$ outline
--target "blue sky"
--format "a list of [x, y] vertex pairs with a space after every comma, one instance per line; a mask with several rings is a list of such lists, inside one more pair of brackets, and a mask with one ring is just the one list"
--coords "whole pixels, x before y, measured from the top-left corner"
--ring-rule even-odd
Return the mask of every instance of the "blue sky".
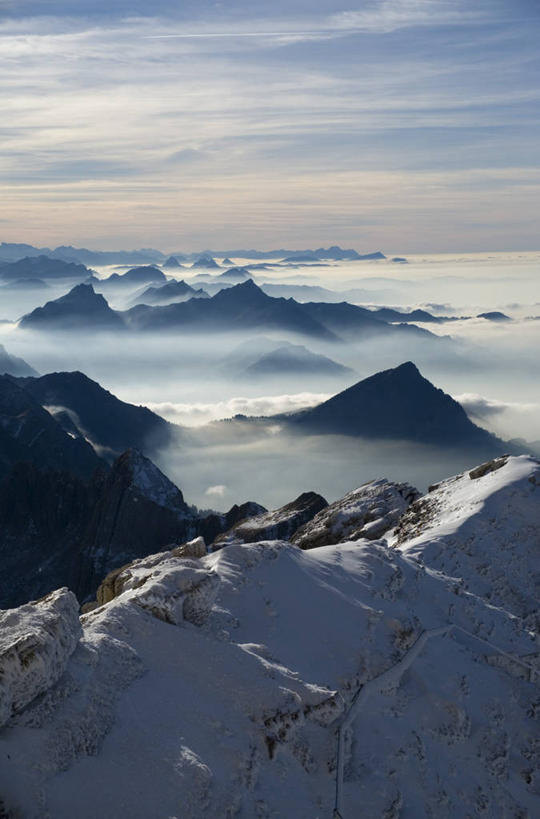
[[184, 2], [0, 0], [0, 92], [3, 115], [0, 124], [0, 238], [46, 244], [70, 243], [95, 247], [158, 246], [164, 248], [307, 246], [336, 242], [368, 251], [415, 252], [539, 249], [540, 177], [540, 6], [536, 0], [450, 0], [377, 0], [347, 4], [323, 0]]

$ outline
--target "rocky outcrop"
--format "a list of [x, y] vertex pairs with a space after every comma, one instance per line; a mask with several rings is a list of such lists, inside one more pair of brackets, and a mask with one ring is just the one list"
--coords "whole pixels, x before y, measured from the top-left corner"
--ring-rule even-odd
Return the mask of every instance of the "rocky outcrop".
[[210, 545], [218, 535], [229, 530], [241, 521], [266, 513], [268, 510], [263, 506], [253, 501], [249, 501], [239, 505], [235, 504], [224, 514], [216, 513], [212, 513], [201, 519], [199, 526], [200, 533], [204, 538], [206, 544]]
[[211, 547], [214, 551], [228, 544], [238, 542], [251, 543], [263, 540], [290, 539], [300, 527], [315, 516], [319, 511], [327, 506], [327, 501], [321, 496], [314, 492], [306, 492], [290, 503], [278, 509], [261, 514], [243, 521], [215, 539]]
[[310, 549], [347, 541], [355, 541], [365, 538], [371, 540], [381, 538], [398, 524], [399, 520], [410, 504], [421, 495], [414, 487], [404, 483], [397, 484], [381, 479], [364, 485], [349, 493], [343, 498], [329, 505], [303, 526], [292, 536], [291, 542], [303, 549]]
[[107, 575], [99, 586], [96, 593], [96, 604], [90, 604], [86, 610], [92, 610], [97, 605], [103, 605], [111, 601], [133, 585], [133, 577], [135, 576], [139, 578], [157, 566], [173, 558], [198, 559], [204, 556], [207, 552], [203, 537], [198, 537], [193, 540], [167, 551], [136, 560], [114, 570]]
[[26, 707], [30, 702], [57, 682], [62, 675], [82, 633], [78, 615], [79, 607], [75, 596], [66, 589], [61, 589], [38, 601], [29, 603], [18, 608], [0, 612], [0, 726], [6, 723], [13, 715]]

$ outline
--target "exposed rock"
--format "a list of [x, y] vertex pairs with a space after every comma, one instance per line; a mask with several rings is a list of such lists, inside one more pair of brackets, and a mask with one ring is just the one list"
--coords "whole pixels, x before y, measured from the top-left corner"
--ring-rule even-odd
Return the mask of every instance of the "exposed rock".
[[228, 544], [238, 542], [252, 543], [263, 540], [290, 539], [300, 527], [315, 516], [319, 511], [328, 505], [326, 500], [315, 492], [305, 492], [293, 501], [278, 509], [258, 515], [240, 523], [215, 540], [212, 547], [214, 551]]
[[52, 686], [62, 675], [82, 633], [78, 615], [80, 607], [74, 595], [66, 589], [61, 589], [38, 601], [29, 603], [18, 608], [0, 612], [0, 726], [6, 723], [14, 713], [21, 711], [37, 696]]
[[349, 493], [343, 498], [327, 506], [293, 535], [291, 541], [302, 549], [309, 549], [351, 540], [355, 541], [364, 538], [371, 540], [378, 539], [396, 526], [401, 516], [409, 506], [421, 494], [409, 484], [396, 484], [382, 479], [364, 485]]
[[203, 537], [199, 536], [199, 537], [171, 549], [171, 554], [176, 557], [197, 559], [202, 557], [207, 554], [207, 548]]
[[469, 472], [469, 477], [473, 480], [480, 478], [489, 473], [501, 468], [508, 462], [508, 456], [503, 456], [492, 460], [480, 465]]
[[207, 545], [211, 544], [218, 535], [229, 530], [238, 523], [248, 518], [254, 517], [266, 513], [268, 510], [263, 506], [251, 500], [240, 505], [234, 504], [226, 514], [213, 513], [201, 519], [199, 526], [199, 530]]

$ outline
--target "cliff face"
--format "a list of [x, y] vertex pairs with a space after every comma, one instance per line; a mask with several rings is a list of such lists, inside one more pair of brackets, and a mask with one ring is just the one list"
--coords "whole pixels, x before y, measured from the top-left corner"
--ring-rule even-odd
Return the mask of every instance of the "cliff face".
[[148, 459], [134, 451], [128, 451], [117, 460], [110, 472], [99, 470], [86, 482], [68, 473], [43, 471], [30, 464], [19, 464], [3, 483], [0, 493], [0, 557], [2, 568], [0, 579], [0, 607], [8, 607], [45, 594], [55, 587], [66, 585], [82, 600], [92, 593], [108, 571], [129, 561], [172, 544], [183, 542], [196, 532], [198, 519], [185, 503], [181, 493]]
[[129, 562], [185, 542], [200, 534], [208, 543], [239, 520], [261, 512], [264, 508], [253, 502], [235, 506], [227, 514], [202, 517], [184, 501], [182, 493], [151, 461], [136, 450], [128, 450], [115, 461], [111, 469], [99, 469], [86, 481], [67, 472], [43, 470], [30, 463], [17, 464], [0, 485], [0, 609], [18, 605], [41, 596], [60, 586], [68, 586], [82, 602], [94, 595], [99, 584], [109, 572]]

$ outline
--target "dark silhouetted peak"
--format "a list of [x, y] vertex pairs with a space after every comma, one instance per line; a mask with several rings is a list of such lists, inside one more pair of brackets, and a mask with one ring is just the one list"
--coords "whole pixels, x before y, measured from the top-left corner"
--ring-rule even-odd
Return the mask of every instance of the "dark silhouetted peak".
[[245, 280], [252, 279], [252, 276], [248, 269], [244, 267], [232, 267], [219, 275], [218, 279]]
[[170, 442], [174, 427], [158, 415], [145, 407], [137, 406], [122, 401], [80, 371], [50, 373], [39, 378], [25, 379], [20, 382], [24, 387], [41, 405], [59, 408], [67, 410], [72, 420], [83, 435], [97, 446], [103, 448], [104, 456], [109, 459], [130, 448], [136, 448], [148, 453]]
[[203, 254], [192, 263], [192, 268], [197, 268], [216, 269], [221, 266], [214, 260], [212, 256], [205, 254]]
[[38, 468], [65, 471], [83, 477], [88, 477], [102, 463], [91, 446], [82, 436], [76, 437], [67, 433], [54, 418], [24, 386], [25, 379], [16, 379], [10, 376], [0, 376], [0, 475], [4, 475], [17, 462], [30, 462]]
[[491, 321], [498, 322], [511, 321], [512, 319], [504, 313], [497, 311], [492, 311], [490, 312], [485, 312], [477, 315], [477, 318], [482, 318]]
[[181, 266], [180, 262], [178, 260], [175, 256], [171, 256], [163, 263], [163, 267], [166, 268], [180, 268]]
[[251, 278], [243, 282], [221, 290], [213, 297], [213, 301], [227, 302], [234, 301], [240, 303], [251, 303], [255, 301], [262, 302], [267, 301], [271, 301], [271, 297], [268, 297], [255, 283]]
[[105, 298], [100, 294], [95, 293], [92, 285], [81, 283], [64, 295], [55, 300], [47, 302], [43, 307], [37, 308], [22, 318], [20, 322], [21, 327], [30, 329], [75, 330], [83, 328], [108, 329], [122, 329], [124, 325], [122, 320], [118, 314], [110, 308]]
[[380, 372], [356, 384], [320, 405], [293, 417], [293, 422], [313, 431], [349, 435], [370, 438], [387, 438], [428, 443], [444, 446], [456, 445], [483, 447], [497, 455], [502, 444], [499, 440], [473, 423], [458, 402], [433, 385], [421, 375], [415, 364], [409, 361], [395, 368]]

